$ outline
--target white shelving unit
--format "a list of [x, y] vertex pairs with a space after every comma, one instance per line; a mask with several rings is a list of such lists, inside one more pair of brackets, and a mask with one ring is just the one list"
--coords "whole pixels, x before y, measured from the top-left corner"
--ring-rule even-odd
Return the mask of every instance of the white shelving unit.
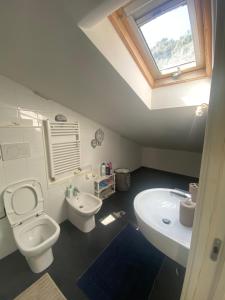
[[[112, 175], [101, 176], [94, 180], [94, 184], [95, 194], [96, 196], [103, 200], [107, 198], [114, 193], [115, 193], [115, 174], [110, 174]], [[106, 184], [103, 184], [104, 183]]]

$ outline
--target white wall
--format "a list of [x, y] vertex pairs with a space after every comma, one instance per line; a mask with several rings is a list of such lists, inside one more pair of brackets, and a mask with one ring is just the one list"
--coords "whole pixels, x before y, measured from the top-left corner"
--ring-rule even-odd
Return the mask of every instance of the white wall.
[[188, 152], [184, 151], [169, 150], [165, 149], [149, 148], [142, 148], [142, 166], [151, 168], [170, 172], [178, 174], [190, 176], [195, 177], [199, 177], [200, 168], [201, 162], [201, 153]]
[[[30, 90], [0, 75], [0, 143], [9, 143], [25, 141], [30, 143], [31, 149], [31, 156], [30, 158], [7, 161], [0, 160], [0, 194], [10, 183], [28, 178], [37, 178], [42, 184], [45, 196], [45, 208], [47, 213], [59, 223], [66, 219], [66, 208], [64, 198], [65, 188], [72, 182], [82, 190], [87, 191], [93, 191], [93, 182], [85, 180], [85, 175], [78, 175], [59, 183], [49, 184], [47, 173], [42, 125], [42, 120], [48, 118], [53, 119], [57, 113], [62, 113], [67, 116], [70, 121], [76, 120], [80, 122], [81, 142], [81, 167], [90, 165], [94, 168], [98, 168], [103, 161], [112, 161], [114, 168], [121, 167], [127, 167], [133, 170], [141, 166], [141, 148], [136, 144], [125, 139], [116, 133], [53, 101], [46, 100], [36, 95]], [[16, 249], [11, 229], [6, 218], [0, 221], [0, 258], [7, 255]], [[101, 147], [93, 149], [90, 144], [95, 132], [100, 126], [105, 132], [105, 139]], [[28, 127], [23, 127], [29, 123], [24, 123], [27, 122], [33, 124]], [[22, 125], [15, 126], [15, 123]], [[0, 202], [3, 201], [1, 196]]]
[[151, 106], [151, 98], [152, 90], [139, 68], [125, 45], [117, 33], [111, 22], [110, 22], [108, 18], [105, 18], [91, 28], [86, 29], [81, 27], [83, 31], [98, 49], [112, 65], [115, 69], [129, 85], [137, 95], [145, 104], [150, 110]]
[[157, 88], [152, 90], [151, 109], [160, 109], [176, 107], [181, 107], [199, 105], [203, 103], [209, 103], [211, 80], [210, 78], [206, 78], [197, 80], [193, 81], [190, 81], [183, 83]]

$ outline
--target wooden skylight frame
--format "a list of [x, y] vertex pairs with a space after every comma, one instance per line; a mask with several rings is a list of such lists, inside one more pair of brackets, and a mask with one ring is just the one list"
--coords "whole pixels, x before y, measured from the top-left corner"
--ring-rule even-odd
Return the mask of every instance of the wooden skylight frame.
[[199, 37], [200, 47], [201, 54], [203, 58], [203, 63], [200, 68], [199, 66], [191, 69], [185, 70], [176, 78], [172, 77], [172, 74], [157, 76], [154, 71], [154, 67], [147, 56], [142, 43], [138, 37], [132, 25], [123, 8], [119, 9], [110, 16], [109, 19], [123, 42], [135, 61], [140, 70], [151, 87], [154, 88], [195, 80], [207, 77], [211, 77], [212, 69], [212, 32], [211, 9], [211, 4], [210, 0], [189, 0], [193, 2], [195, 11], [197, 28]]

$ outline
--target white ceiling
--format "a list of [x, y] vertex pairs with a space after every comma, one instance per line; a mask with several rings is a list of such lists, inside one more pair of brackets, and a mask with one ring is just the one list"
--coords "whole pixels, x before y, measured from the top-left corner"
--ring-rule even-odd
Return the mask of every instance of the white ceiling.
[[195, 118], [195, 107], [174, 108], [150, 111], [87, 38], [76, 25], [78, 21], [100, 1], [94, 0], [47, 0], [43, 1], [35, 0], [0, 0], [0, 73], [62, 104], [85, 115], [90, 118], [101, 123], [118, 132], [124, 136], [145, 146], [194, 151], [201, 151], [204, 136], [205, 118]]

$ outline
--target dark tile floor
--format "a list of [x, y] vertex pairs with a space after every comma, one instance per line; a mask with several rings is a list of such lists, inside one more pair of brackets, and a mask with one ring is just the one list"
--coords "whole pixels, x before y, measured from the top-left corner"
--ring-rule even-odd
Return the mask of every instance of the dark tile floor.
[[[61, 234], [59, 240], [55, 245], [53, 250], [55, 259], [53, 264], [46, 270], [51, 276], [60, 289], [69, 300], [87, 300], [87, 298], [76, 285], [76, 280], [87, 268], [127, 223], [136, 224], [133, 208], [133, 200], [136, 194], [145, 189], [157, 187], [188, 189], [188, 183], [193, 181], [193, 178], [145, 168], [142, 168], [132, 173], [132, 186], [129, 192], [118, 192], [108, 199], [105, 200], [101, 210], [96, 217], [96, 227], [91, 233], [85, 234], [79, 231], [67, 221], [61, 224]], [[17, 251], [0, 261], [0, 300], [10, 300], [12, 299], [35, 281], [43, 274], [33, 274], [30, 270], [23, 256]], [[157, 277], [149, 299], [152, 300], [179, 300], [185, 271], [182, 267], [169, 259], [165, 259], [163, 266]], [[101, 225], [98, 220], [112, 212], [121, 210], [125, 210], [126, 215], [107, 226]]]

